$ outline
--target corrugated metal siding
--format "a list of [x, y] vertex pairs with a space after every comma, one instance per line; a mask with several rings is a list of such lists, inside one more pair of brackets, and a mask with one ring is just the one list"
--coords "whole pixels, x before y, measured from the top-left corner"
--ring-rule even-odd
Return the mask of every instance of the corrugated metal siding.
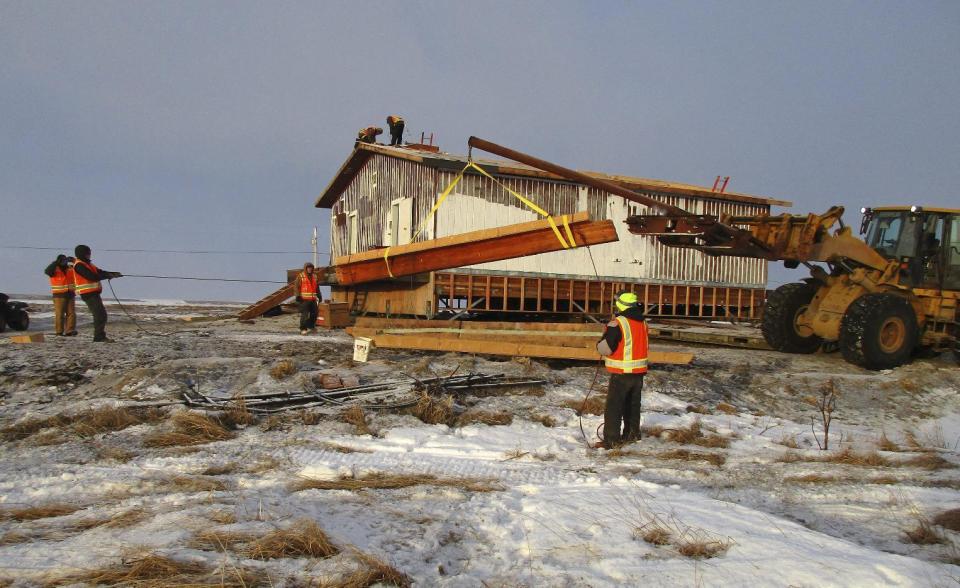
[[[760, 288], [766, 284], [767, 264], [763, 260], [725, 257], [711, 257], [690, 249], [665, 247], [654, 239], [631, 235], [623, 221], [631, 214], [645, 214], [648, 208], [597, 190], [563, 182], [504, 176], [497, 179], [552, 214], [571, 214], [586, 207], [595, 218], [609, 218], [615, 222], [621, 241], [584, 249], [556, 252], [469, 267], [482, 270], [585, 276], [683, 284], [701, 284]], [[384, 229], [392, 200], [413, 197], [412, 227], [416, 228], [429, 212], [438, 195], [457, 174], [452, 171], [442, 171], [417, 163], [377, 154], [369, 160], [332, 208], [331, 223], [331, 250], [335, 256], [348, 253], [348, 213], [357, 210], [359, 223], [358, 251], [365, 251], [383, 245]], [[500, 186], [485, 177], [471, 174], [465, 177], [431, 221], [419, 240], [533, 220], [539, 217]], [[650, 193], [644, 194], [697, 214], [754, 215], [769, 211], [769, 206], [695, 197]]]

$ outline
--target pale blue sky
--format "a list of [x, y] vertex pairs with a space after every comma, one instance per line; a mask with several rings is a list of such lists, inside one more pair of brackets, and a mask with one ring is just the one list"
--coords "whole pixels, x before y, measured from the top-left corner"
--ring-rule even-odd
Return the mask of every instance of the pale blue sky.
[[[405, 115], [409, 132], [434, 131], [443, 150], [463, 153], [468, 135], [475, 134], [569, 166], [710, 185], [717, 174], [731, 175], [730, 189], [795, 201], [798, 214], [844, 204], [852, 224], [861, 205], [907, 203], [960, 206], [960, 117], [960, 2], [342, 2], [0, 2], [0, 245], [67, 246], [88, 242], [102, 267], [128, 273], [199, 275], [278, 280], [310, 256], [203, 256], [109, 253], [106, 248], [308, 251], [311, 227], [322, 227], [321, 250], [326, 251], [327, 214], [311, 204], [350, 151], [357, 129], [394, 113]], [[246, 300], [259, 298], [268, 286], [124, 279], [115, 283], [119, 295], [133, 297]], [[42, 269], [53, 253], [0, 249], [0, 292], [46, 292]]]

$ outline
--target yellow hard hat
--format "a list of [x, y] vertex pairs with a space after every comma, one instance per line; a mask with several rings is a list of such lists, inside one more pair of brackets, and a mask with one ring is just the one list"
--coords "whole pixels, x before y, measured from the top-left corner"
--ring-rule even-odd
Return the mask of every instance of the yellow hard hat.
[[639, 301], [637, 295], [631, 292], [625, 292], [618, 295], [616, 302], [617, 309], [622, 312], [628, 309], [639, 305]]

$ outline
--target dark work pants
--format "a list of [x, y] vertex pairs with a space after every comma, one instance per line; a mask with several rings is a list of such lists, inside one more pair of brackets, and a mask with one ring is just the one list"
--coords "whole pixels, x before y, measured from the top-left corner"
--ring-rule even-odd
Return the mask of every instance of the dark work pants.
[[604, 416], [603, 439], [608, 446], [613, 446], [624, 442], [640, 439], [641, 398], [644, 374], [611, 374]]
[[300, 330], [308, 330], [316, 328], [316, 323], [318, 311], [318, 300], [305, 300], [300, 303], [299, 309], [300, 311]]
[[404, 129], [404, 124], [405, 123], [401, 122], [390, 126], [391, 141], [390, 145], [402, 145], [402, 136]]
[[93, 317], [94, 335], [94, 341], [104, 341], [106, 338], [105, 327], [107, 323], [107, 312], [102, 301], [100, 293], [86, 295], [82, 297]]

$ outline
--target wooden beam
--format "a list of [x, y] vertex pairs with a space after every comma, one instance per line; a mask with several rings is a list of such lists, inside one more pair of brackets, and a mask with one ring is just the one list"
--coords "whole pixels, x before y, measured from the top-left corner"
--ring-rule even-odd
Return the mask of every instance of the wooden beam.
[[[348, 285], [399, 277], [429, 271], [441, 270], [562, 250], [562, 246], [547, 219], [472, 232], [390, 248], [387, 262], [383, 259], [385, 250], [381, 249], [337, 258], [328, 274], [328, 283]], [[568, 216], [568, 222], [578, 247], [618, 241], [613, 221], [592, 221], [587, 211]], [[562, 227], [562, 217], [554, 217], [554, 222]]]
[[241, 310], [237, 317], [240, 320], [247, 320], [258, 316], [270, 309], [284, 302], [295, 295], [294, 284], [289, 283], [270, 294], [253, 304]]
[[[469, 339], [440, 339], [434, 336], [422, 336], [379, 334], [373, 337], [375, 346], [383, 348], [408, 349], [485, 354], [518, 357], [532, 357], [597, 361], [600, 357], [595, 349], [583, 347], [563, 347], [559, 346]], [[686, 365], [692, 362], [694, 355], [690, 353], [650, 351], [649, 360], [653, 365], [664, 364]]]

